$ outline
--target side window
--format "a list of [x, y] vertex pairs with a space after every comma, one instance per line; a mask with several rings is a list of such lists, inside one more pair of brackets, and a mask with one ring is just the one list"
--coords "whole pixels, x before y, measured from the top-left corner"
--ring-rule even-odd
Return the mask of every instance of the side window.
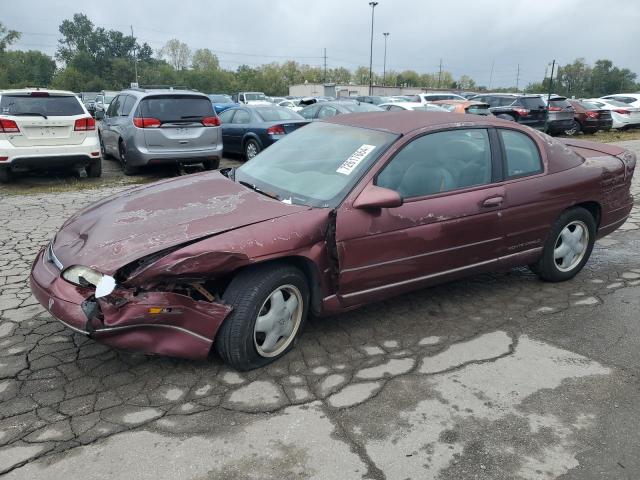
[[387, 110], [392, 111], [401, 111], [405, 110], [405, 109], [399, 106], [395, 105], [391, 105], [387, 107]]
[[129, 115], [132, 109], [136, 99], [133, 96], [127, 95], [123, 103], [121, 115], [125, 116]]
[[460, 129], [429, 134], [420, 137], [406, 145], [390, 162], [377, 177], [376, 185], [397, 191], [404, 198], [419, 197], [479, 185], [490, 184], [492, 175], [491, 150], [487, 129]]
[[108, 109], [106, 113], [109, 117], [114, 117], [119, 115], [118, 111], [121, 107], [120, 99], [123, 98], [119, 95], [117, 95], [110, 104]]
[[225, 124], [226, 123], [230, 123], [233, 116], [236, 110], [234, 109], [229, 110], [229, 109], [220, 113], [219, 116], [221, 123]]
[[237, 110], [237, 112], [233, 119], [232, 123], [235, 124], [248, 124], [250, 121], [250, 114], [248, 111], [244, 110]]
[[319, 114], [318, 113], [318, 118], [326, 118], [334, 116], [338, 114], [338, 112], [336, 108], [328, 106], [326, 106], [321, 108]]
[[506, 174], [507, 178], [511, 178], [539, 173], [543, 171], [542, 163], [539, 151], [534, 141], [527, 135], [518, 131], [500, 129], [499, 132], [504, 148], [506, 159]]
[[319, 109], [319, 105], [315, 105], [307, 108], [305, 108], [298, 113], [307, 119], [311, 119], [315, 118], [316, 113]]

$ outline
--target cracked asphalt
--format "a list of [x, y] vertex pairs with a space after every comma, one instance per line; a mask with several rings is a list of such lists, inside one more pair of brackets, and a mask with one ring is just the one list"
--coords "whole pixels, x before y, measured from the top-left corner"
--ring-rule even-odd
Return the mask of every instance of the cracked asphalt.
[[[26, 281], [34, 255], [73, 211], [124, 187], [116, 186], [75, 192], [18, 196], [0, 194], [0, 475], [8, 479], [252, 479], [640, 479], [640, 289], [640, 210], [636, 208], [623, 228], [598, 243], [586, 268], [574, 280], [560, 284], [544, 284], [524, 268], [479, 276], [410, 294], [336, 317], [311, 320], [294, 351], [270, 367], [242, 374], [225, 368], [217, 359], [197, 362], [117, 352], [67, 330], [34, 301]], [[622, 144], [640, 154], [640, 140]], [[640, 194], [637, 176], [633, 193]]]

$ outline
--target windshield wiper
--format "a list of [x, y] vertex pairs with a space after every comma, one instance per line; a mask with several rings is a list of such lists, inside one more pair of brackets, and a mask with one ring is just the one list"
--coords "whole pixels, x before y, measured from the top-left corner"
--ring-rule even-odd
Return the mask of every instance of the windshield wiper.
[[251, 189], [259, 193], [274, 199], [279, 200], [278, 196], [274, 194], [266, 192], [260, 189], [255, 185], [247, 182], [245, 181], [239, 181], [238, 183]]
[[41, 113], [35, 113], [37, 112], [29, 113], [25, 113], [11, 113], [8, 115], [17, 116], [40, 116], [46, 119], [48, 119], [49, 118], [45, 115]]

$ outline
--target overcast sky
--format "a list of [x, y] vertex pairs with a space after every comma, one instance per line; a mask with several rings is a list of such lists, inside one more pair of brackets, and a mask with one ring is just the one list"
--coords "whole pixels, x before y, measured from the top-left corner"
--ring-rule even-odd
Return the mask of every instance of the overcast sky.
[[[374, 70], [382, 72], [384, 45], [383, 32], [388, 32], [387, 68], [395, 70], [413, 69], [421, 73], [437, 71], [441, 58], [444, 70], [452, 71], [454, 78], [467, 73], [479, 84], [488, 85], [494, 63], [493, 86], [511, 86], [515, 84], [517, 68], [520, 64], [520, 86], [542, 79], [546, 67], [554, 58], [562, 65], [582, 56], [589, 62], [602, 58], [611, 59], [615, 65], [628, 68], [640, 75], [640, 0], [380, 0], [375, 10], [374, 45]], [[323, 64], [323, 48], [327, 49], [328, 67], [344, 66], [353, 69], [360, 65], [368, 66], [371, 19], [371, 8], [366, 0], [242, 0], [228, 1], [210, 0], [154, 1], [106, 0], [93, 2], [65, 0], [3, 0], [1, 20], [7, 27], [23, 32], [22, 38], [13, 48], [42, 50], [50, 54], [56, 51], [59, 23], [75, 13], [84, 13], [98, 26], [128, 32], [131, 24], [138, 39], [147, 42], [156, 51], [172, 36], [186, 42], [193, 49], [207, 47], [217, 53], [223, 67], [233, 69], [242, 64], [254, 65], [288, 59], [319, 66]]]

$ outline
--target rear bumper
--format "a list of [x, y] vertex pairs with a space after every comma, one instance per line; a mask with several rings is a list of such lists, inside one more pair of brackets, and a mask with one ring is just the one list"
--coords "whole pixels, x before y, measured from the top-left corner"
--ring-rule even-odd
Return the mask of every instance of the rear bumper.
[[[58, 268], [47, 259], [43, 248], [38, 254], [33, 264], [30, 279], [32, 293], [39, 303], [64, 325], [76, 332], [88, 336], [101, 343], [123, 350], [193, 359], [203, 359], [207, 357], [218, 329], [231, 310], [228, 305], [198, 301], [186, 296], [168, 292], [146, 292], [136, 295], [119, 288], [112, 295], [95, 301], [92, 290], [74, 286], [62, 279]], [[163, 312], [153, 315], [148, 313], [150, 307], [160, 307]]]
[[573, 118], [555, 120], [551, 119], [548, 120], [547, 131], [555, 133], [563, 132], [572, 128], [574, 123], [574, 119]]
[[129, 147], [127, 150], [128, 156], [127, 161], [132, 165], [137, 166], [141, 166], [157, 164], [180, 164], [199, 163], [205, 161], [214, 161], [219, 160], [222, 156], [222, 142], [209, 148], [203, 149], [186, 151], [174, 150], [159, 150], [151, 151], [146, 148], [133, 148]]
[[588, 131], [609, 130], [612, 128], [613, 120], [611, 119], [607, 119], [603, 120], [599, 119], [585, 119], [582, 123], [582, 127], [583, 131]]
[[69, 167], [77, 165], [87, 165], [91, 159], [100, 158], [100, 150], [97, 135], [85, 139], [82, 144], [76, 145], [39, 146], [29, 147], [16, 147], [12, 145], [6, 140], [0, 140], [0, 157], [8, 157], [8, 159], [0, 162], [0, 168], [5, 167], [14, 170], [43, 169], [65, 167]]

